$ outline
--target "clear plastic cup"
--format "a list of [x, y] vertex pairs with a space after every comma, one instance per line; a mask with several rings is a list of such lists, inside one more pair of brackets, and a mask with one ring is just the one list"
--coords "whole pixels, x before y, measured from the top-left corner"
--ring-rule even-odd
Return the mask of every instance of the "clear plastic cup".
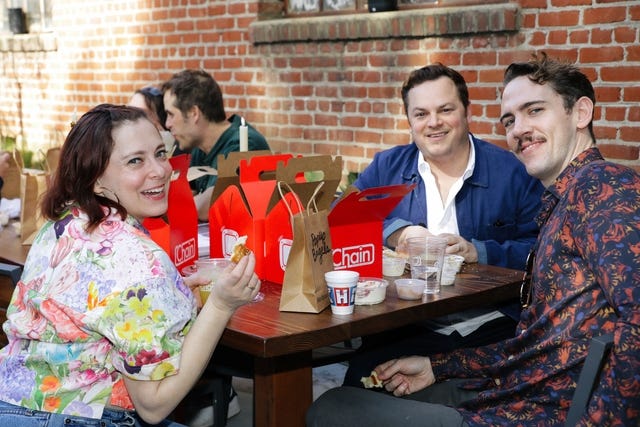
[[196, 274], [209, 279], [208, 283], [199, 287], [200, 296], [203, 304], [206, 302], [216, 281], [227, 266], [231, 263], [230, 260], [223, 258], [203, 258], [195, 261], [196, 270]]
[[417, 237], [407, 239], [406, 247], [409, 255], [409, 262], [411, 270], [411, 277], [414, 279], [420, 279], [426, 281], [424, 292], [426, 294], [435, 294], [440, 292], [440, 283], [445, 253], [447, 245], [446, 239], [433, 236]]

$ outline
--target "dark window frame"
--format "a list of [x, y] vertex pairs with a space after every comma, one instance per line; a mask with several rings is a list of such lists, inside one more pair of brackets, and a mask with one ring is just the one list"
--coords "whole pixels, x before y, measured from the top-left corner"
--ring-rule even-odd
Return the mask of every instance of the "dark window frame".
[[[368, 0], [284, 0], [284, 18], [297, 18], [338, 15], [367, 13], [374, 12], [369, 10], [369, 4]], [[449, 7], [459, 7], [479, 5], [508, 3], [511, 0], [369, 0], [379, 5], [383, 2], [391, 1], [395, 3], [394, 10], [431, 9]], [[304, 3], [310, 1], [316, 2], [319, 6], [319, 10], [313, 11], [290, 11], [290, 3]], [[354, 5], [354, 8], [336, 9], [327, 9], [326, 4], [335, 1], [344, 1]]]

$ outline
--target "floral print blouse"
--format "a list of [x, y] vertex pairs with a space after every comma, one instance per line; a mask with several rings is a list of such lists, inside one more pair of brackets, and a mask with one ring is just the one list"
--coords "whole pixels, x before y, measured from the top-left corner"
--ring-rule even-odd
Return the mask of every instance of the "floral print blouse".
[[606, 362], [585, 414], [578, 424], [582, 426], [636, 426], [640, 417], [640, 176], [629, 168], [604, 161], [597, 148], [590, 148], [576, 157], [544, 194], [538, 222], [541, 226], [532, 282], [533, 298], [530, 306], [522, 312], [515, 338], [475, 349], [463, 349], [446, 355], [434, 356], [432, 361], [437, 379], [475, 377], [481, 372], [485, 379], [469, 381], [468, 387], [481, 391], [478, 397], [468, 402], [460, 410], [468, 425], [551, 426], [564, 424], [591, 337], [614, 332], [614, 341], [611, 355]]
[[114, 212], [91, 233], [84, 231], [88, 216], [73, 206], [57, 221], [48, 221], [39, 232], [28, 255], [23, 274], [14, 292], [3, 328], [10, 343], [0, 351], [0, 400], [33, 409], [99, 419], [106, 404], [132, 409], [133, 405], [124, 386], [123, 376], [139, 380], [157, 380], [178, 373], [183, 340], [196, 315], [195, 300], [166, 253], [150, 239], [138, 221], [130, 217], [124, 220]]

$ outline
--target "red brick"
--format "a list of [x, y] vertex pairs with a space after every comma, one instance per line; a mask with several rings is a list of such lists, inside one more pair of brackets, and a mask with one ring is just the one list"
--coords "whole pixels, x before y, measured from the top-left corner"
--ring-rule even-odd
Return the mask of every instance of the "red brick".
[[633, 27], [626, 26], [624, 27], [618, 27], [614, 29], [614, 38], [616, 42], [621, 43], [632, 43], [636, 40], [636, 36], [638, 32], [638, 29]]
[[627, 52], [627, 60], [629, 61], [633, 61], [635, 62], [640, 61], [640, 45], [636, 44], [634, 45], [629, 46], [626, 48]]
[[609, 107], [604, 108], [605, 113], [604, 114], [604, 118], [608, 121], [624, 121], [626, 116], [627, 111], [627, 107]]
[[487, 122], [474, 120], [470, 124], [470, 129], [472, 133], [477, 134], [491, 134], [493, 131], [494, 124], [491, 122]]
[[357, 142], [368, 143], [379, 143], [382, 141], [382, 137], [381, 133], [368, 131], [369, 130], [356, 130], [354, 135]]
[[502, 83], [504, 74], [504, 69], [489, 69], [487, 70], [479, 70], [478, 75], [479, 81], [487, 83]]
[[617, 46], [612, 46], [605, 49], [601, 48], [581, 48], [579, 51], [579, 61], [583, 63], [595, 63], [599, 62], [606, 63], [621, 61], [624, 59], [624, 48]]
[[345, 144], [341, 147], [340, 152], [341, 155], [349, 156], [357, 158], [361, 158], [364, 157], [365, 152], [365, 148], [361, 146], [352, 144], [350, 145]]
[[342, 118], [340, 125], [345, 127], [362, 128], [365, 124], [366, 120], [364, 117], [360, 116], [349, 116]]
[[373, 109], [371, 103], [367, 102], [361, 102], [359, 106], [358, 104], [358, 113], [366, 114], [370, 114]]
[[[625, 127], [620, 127], [619, 132], [620, 130], [620, 136], [623, 141], [634, 142], [640, 142], [640, 133], [637, 127], [623, 126]], [[631, 159], [638, 159], [637, 151], [640, 150], [640, 146], [634, 146], [635, 150], [635, 157], [628, 157]]]
[[430, 58], [428, 62], [431, 63], [440, 62], [448, 66], [455, 67], [461, 64], [461, 59], [462, 55], [458, 52], [444, 51], [446, 52], [434, 52], [430, 54]]
[[336, 129], [332, 129], [328, 131], [328, 137], [330, 141], [341, 142], [347, 142], [353, 140], [353, 131], [338, 128]]
[[[629, 160], [637, 160], [640, 151], [640, 147], [636, 146], [623, 145], [613, 144], [597, 144], [602, 153], [605, 158], [609, 158]], [[622, 128], [621, 131], [622, 134]]]
[[551, 6], [554, 7], [558, 7], [577, 6], [581, 5], [585, 6], [590, 5], [592, 4], [592, 0], [551, 0]]
[[549, 44], [553, 45], [566, 44], [568, 36], [568, 35], [566, 30], [556, 30], [554, 31], [550, 31], [547, 38]]
[[371, 87], [367, 89], [367, 96], [370, 98], [394, 99], [397, 95], [396, 88], [394, 87]]
[[601, 77], [603, 81], [612, 82], [630, 82], [637, 81], [637, 79], [640, 74], [640, 66], [629, 66], [622, 65], [614, 67], [602, 67], [600, 73]]
[[497, 62], [497, 57], [495, 52], [490, 51], [488, 52], [479, 52], [477, 53], [473, 52], [467, 53], [462, 55], [462, 62], [465, 66], [474, 65], [495, 65]]
[[529, 41], [532, 47], [533, 46], [543, 46], [546, 44], [547, 36], [546, 32], [536, 31], [530, 35]]
[[618, 135], [617, 128], [603, 125], [599, 124], [594, 126], [594, 130], [597, 140], [605, 140], [609, 139], [614, 140], [616, 139]]
[[338, 123], [338, 119], [335, 115], [319, 114], [315, 114], [314, 117], [314, 124], [320, 126], [331, 126], [335, 127]]
[[382, 117], [372, 116], [367, 119], [367, 127], [370, 129], [393, 129], [394, 123], [394, 119], [389, 117]]
[[625, 20], [627, 15], [626, 11], [627, 11], [626, 7], [596, 7], [592, 8], [584, 8], [583, 24], [588, 25], [604, 23], [608, 23], [621, 22]]
[[608, 29], [601, 30], [603, 29], [593, 28], [591, 34], [591, 44], [608, 44], [612, 42], [613, 38], [613, 34], [612, 30]]
[[559, 11], [557, 12], [540, 12], [538, 15], [538, 22], [541, 27], [566, 27], [578, 25], [580, 16], [580, 11]]
[[472, 103], [477, 101], [484, 100], [494, 101], [496, 98], [496, 91], [494, 87], [470, 87], [469, 90], [470, 98]]

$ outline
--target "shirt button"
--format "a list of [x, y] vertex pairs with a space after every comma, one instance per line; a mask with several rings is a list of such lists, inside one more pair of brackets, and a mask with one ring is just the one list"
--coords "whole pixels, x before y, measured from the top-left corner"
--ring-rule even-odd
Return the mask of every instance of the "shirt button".
[[500, 386], [501, 382], [499, 378], [495, 378], [494, 381], [496, 384], [496, 385]]

